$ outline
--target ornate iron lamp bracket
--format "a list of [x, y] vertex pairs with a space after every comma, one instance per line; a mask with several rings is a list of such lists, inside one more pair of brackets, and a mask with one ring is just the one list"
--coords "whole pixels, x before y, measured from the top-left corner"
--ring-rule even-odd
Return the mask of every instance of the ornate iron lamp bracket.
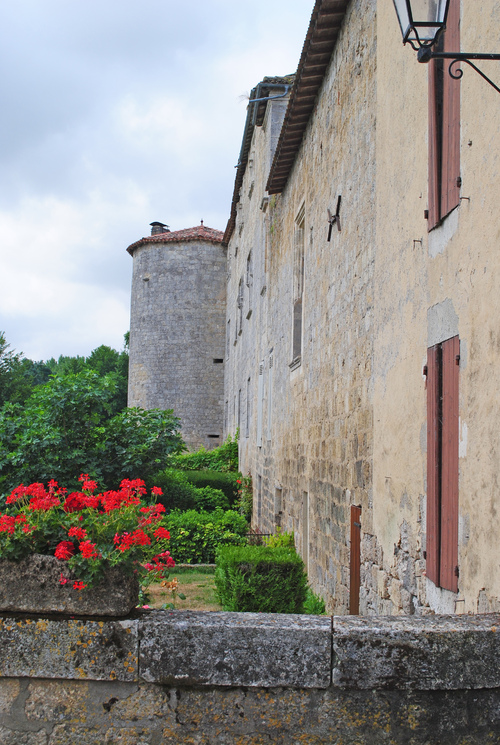
[[419, 62], [426, 63], [433, 59], [440, 59], [451, 60], [448, 69], [449, 75], [454, 79], [460, 79], [463, 75], [463, 70], [459, 68], [455, 70], [454, 65], [460, 65], [463, 61], [471, 67], [498, 92], [500, 93], [500, 88], [482, 71], [470, 60], [500, 60], [500, 54], [453, 53], [443, 52], [433, 52], [429, 46], [422, 46], [418, 51], [417, 57]]

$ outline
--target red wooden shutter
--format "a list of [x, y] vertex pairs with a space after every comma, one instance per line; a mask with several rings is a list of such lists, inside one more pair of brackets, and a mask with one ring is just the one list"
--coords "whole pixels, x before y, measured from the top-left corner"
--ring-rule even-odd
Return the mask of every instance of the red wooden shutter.
[[[442, 159], [441, 174], [441, 206], [440, 210], [441, 219], [459, 205], [460, 189], [459, 185], [460, 171], [460, 81], [452, 78], [448, 73], [449, 61], [444, 60], [443, 101]], [[451, 0], [448, 14], [447, 25], [444, 35], [444, 52], [460, 52], [460, 0]]]
[[[450, 60], [431, 60], [428, 73], [429, 159], [428, 188], [428, 231], [437, 226], [446, 215], [459, 205], [460, 189], [459, 185], [460, 171], [460, 81], [452, 78], [448, 73]], [[435, 51], [460, 51], [460, 0], [451, 0], [446, 30], [441, 36]]]
[[350, 586], [349, 611], [351, 615], [359, 615], [360, 574], [360, 564], [361, 516], [361, 507], [353, 505], [351, 506], [350, 543]]
[[426, 544], [426, 576], [437, 585], [439, 585], [440, 567], [440, 526], [441, 500], [440, 485], [441, 481], [440, 456], [440, 436], [439, 419], [440, 397], [440, 344], [427, 349], [427, 511]]
[[454, 592], [458, 591], [458, 482], [459, 464], [458, 460], [459, 452], [459, 403], [458, 399], [459, 377], [459, 356], [460, 348], [458, 335], [442, 343], [442, 378], [443, 382], [442, 407], [442, 469], [441, 492], [441, 545], [440, 568], [440, 586]]

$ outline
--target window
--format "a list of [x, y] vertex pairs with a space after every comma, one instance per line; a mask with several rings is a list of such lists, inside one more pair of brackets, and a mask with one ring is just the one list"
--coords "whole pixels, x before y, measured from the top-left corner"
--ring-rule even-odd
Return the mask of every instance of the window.
[[259, 365], [258, 385], [257, 398], [257, 441], [256, 443], [258, 447], [262, 447], [262, 435], [263, 413], [263, 405], [264, 383], [264, 360]]
[[427, 523], [426, 568], [427, 577], [438, 586], [454, 592], [458, 592], [458, 508], [459, 402], [458, 398], [460, 349], [459, 337], [455, 336], [428, 349], [427, 366]]
[[243, 307], [244, 290], [243, 279], [240, 279], [238, 288], [237, 303], [237, 320], [236, 337], [242, 333]]
[[302, 509], [302, 557], [306, 572], [309, 572], [309, 495], [307, 492], [303, 492]]
[[292, 365], [294, 367], [300, 364], [302, 349], [302, 326], [303, 304], [304, 276], [305, 214], [305, 208], [303, 204], [300, 210], [295, 221], [294, 244], [294, 269], [293, 304]]
[[273, 375], [273, 356], [272, 349], [269, 356], [268, 379], [267, 404], [267, 439], [269, 442], [272, 438], [272, 405]]
[[275, 525], [277, 529], [282, 527], [282, 488], [276, 488], [275, 491], [274, 505], [275, 517]]
[[[449, 60], [432, 60], [429, 64], [429, 199], [428, 230], [434, 228], [459, 204], [460, 186], [460, 81], [452, 78], [448, 72]], [[446, 30], [440, 37], [436, 50], [442, 52], [460, 52], [460, 0], [451, 0], [448, 16]]]
[[251, 405], [251, 381], [250, 376], [247, 380], [246, 397], [246, 436], [248, 439], [250, 432]]
[[249, 319], [252, 313], [253, 291], [253, 279], [252, 256], [252, 252], [250, 252], [247, 257], [246, 270], [245, 282], [248, 288], [248, 309], [247, 313], [246, 318]]

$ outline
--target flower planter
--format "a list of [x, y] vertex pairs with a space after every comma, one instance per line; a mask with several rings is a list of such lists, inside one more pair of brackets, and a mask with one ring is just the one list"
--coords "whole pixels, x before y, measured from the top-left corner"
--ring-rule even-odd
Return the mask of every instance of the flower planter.
[[21, 612], [37, 614], [44, 613], [89, 616], [126, 616], [138, 603], [139, 584], [136, 578], [125, 575], [119, 567], [111, 567], [106, 570], [103, 580], [93, 587], [80, 590], [73, 588], [76, 578], [69, 570], [67, 563], [59, 560], [53, 556], [34, 554], [18, 562], [0, 559], [0, 611]]

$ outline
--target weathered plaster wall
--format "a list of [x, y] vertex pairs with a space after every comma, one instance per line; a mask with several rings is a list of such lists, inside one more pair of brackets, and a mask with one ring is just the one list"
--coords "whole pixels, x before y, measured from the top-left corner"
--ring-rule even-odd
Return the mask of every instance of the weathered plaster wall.
[[202, 446], [209, 448], [222, 443], [223, 413], [223, 363], [213, 361], [224, 359], [226, 252], [220, 243], [194, 241], [174, 243], [153, 243], [140, 246], [134, 249], [131, 312], [129, 390], [128, 405], [146, 408], [174, 409], [174, 413], [181, 419], [183, 437], [190, 448]]
[[151, 612], [126, 621], [92, 621], [39, 618], [0, 617], [0, 740], [1, 745], [231, 745], [298, 744], [379, 745], [386, 742], [396, 745], [492, 745], [500, 742], [500, 616], [360, 619], [359, 618], [179, 612]]
[[[377, 31], [378, 44], [377, 151], [377, 234], [375, 267], [374, 374], [373, 531], [364, 526], [364, 569], [363, 612], [473, 612], [499, 608], [500, 588], [496, 543], [500, 522], [497, 508], [500, 453], [500, 435], [494, 412], [498, 404], [499, 365], [498, 324], [500, 298], [495, 289], [495, 277], [500, 269], [498, 255], [499, 220], [497, 207], [500, 195], [498, 141], [500, 127], [496, 113], [498, 94], [465, 65], [461, 88], [461, 204], [438, 228], [428, 233], [424, 212], [427, 205], [427, 70], [408, 47], [402, 47], [392, 2], [385, 0], [378, 2]], [[426, 488], [426, 392], [423, 371], [427, 347], [459, 334], [460, 342], [459, 594], [437, 588], [425, 578]], [[482, 3], [480, 14], [474, 5], [462, 2], [461, 49], [497, 48], [499, 9], [497, 2]], [[488, 68], [493, 78], [496, 70]]]

